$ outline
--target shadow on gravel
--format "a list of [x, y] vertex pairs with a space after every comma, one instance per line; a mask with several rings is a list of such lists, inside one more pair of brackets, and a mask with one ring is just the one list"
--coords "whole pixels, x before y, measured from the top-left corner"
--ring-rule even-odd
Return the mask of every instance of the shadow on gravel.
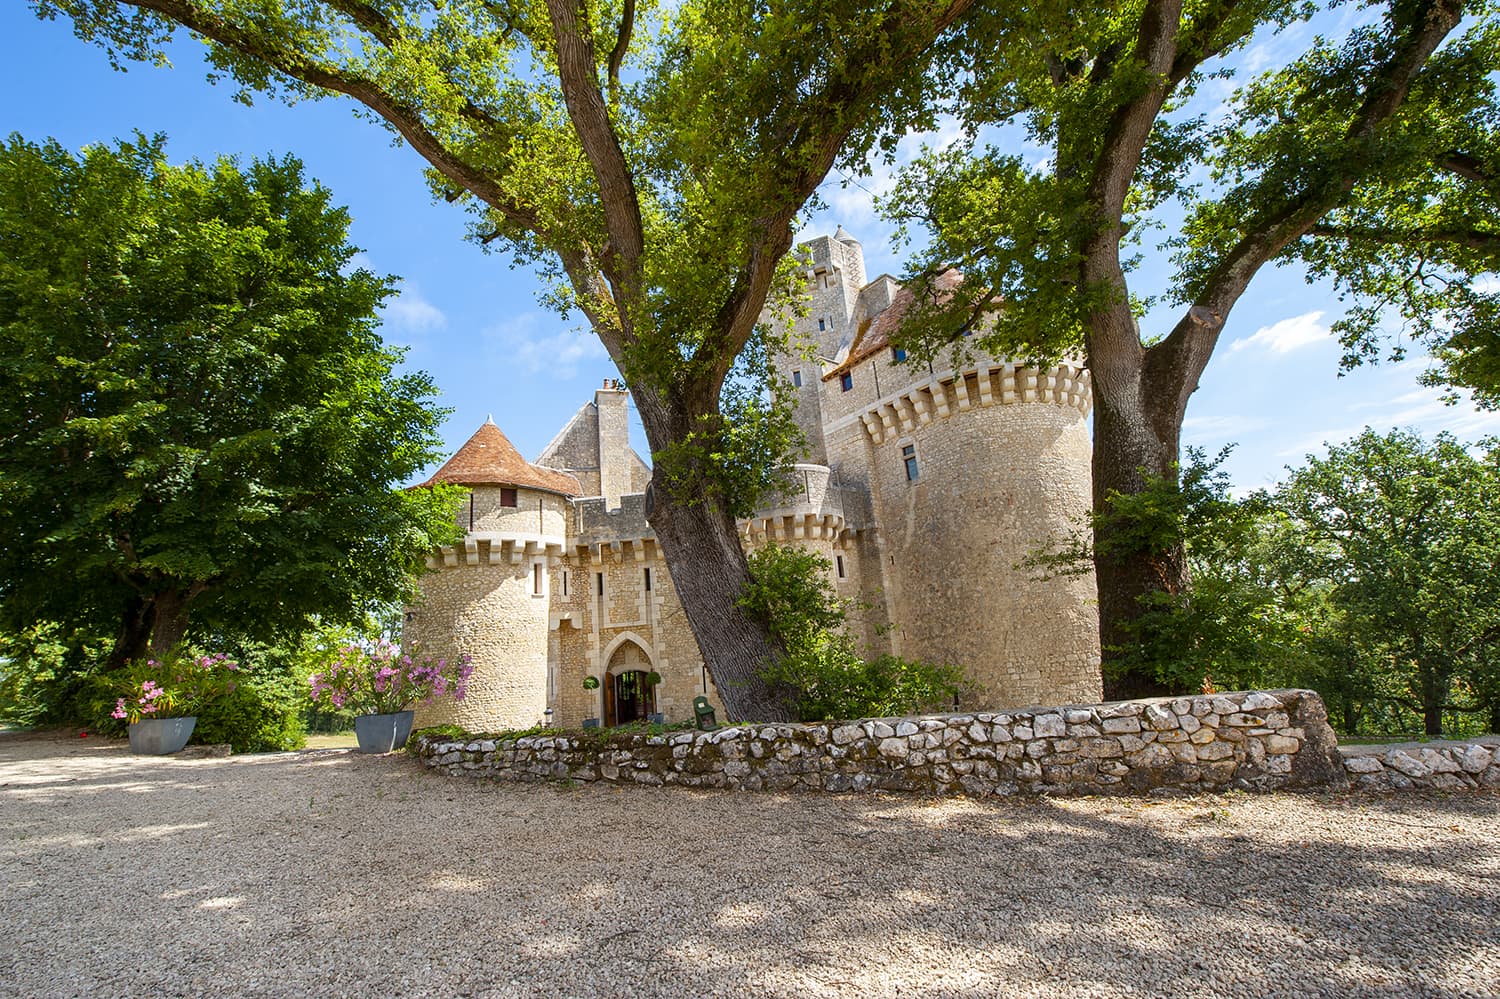
[[9, 959], [0, 962], [18, 994], [103, 993], [142, 987], [193, 994], [195, 980], [236, 981], [240, 994], [593, 995], [840, 995], [1339, 996], [1469, 998], [1491, 994], [1500, 975], [1500, 799], [1493, 795], [1294, 796], [998, 801], [808, 796], [499, 784], [437, 777], [404, 756], [370, 757], [335, 751], [185, 761], [149, 760], [101, 750], [19, 761], [0, 743], [0, 920], [11, 930]]

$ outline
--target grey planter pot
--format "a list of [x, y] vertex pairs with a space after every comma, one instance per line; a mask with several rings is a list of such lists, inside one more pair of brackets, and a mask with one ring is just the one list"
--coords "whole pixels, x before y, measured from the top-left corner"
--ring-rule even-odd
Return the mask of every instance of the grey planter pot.
[[362, 715], [355, 718], [355, 732], [360, 752], [374, 754], [385, 753], [404, 748], [410, 735], [414, 711], [407, 711], [385, 714]]
[[196, 716], [144, 719], [128, 726], [130, 748], [133, 753], [145, 755], [167, 755], [175, 753], [184, 748], [196, 724]]

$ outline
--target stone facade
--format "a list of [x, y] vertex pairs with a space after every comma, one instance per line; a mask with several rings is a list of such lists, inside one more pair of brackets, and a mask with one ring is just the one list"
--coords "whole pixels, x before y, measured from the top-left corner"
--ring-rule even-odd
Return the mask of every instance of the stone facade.
[[1321, 698], [1311, 690], [1276, 690], [1018, 710], [810, 724], [753, 725], [658, 734], [543, 734], [511, 738], [417, 736], [414, 750], [427, 765], [451, 774], [519, 781], [558, 780], [782, 791], [901, 791], [934, 794], [990, 795], [1144, 793], [1165, 788], [1193, 792], [1230, 789], [1343, 788], [1349, 784]]
[[[1037, 581], [1019, 565], [1028, 553], [1082, 524], [1090, 505], [1089, 382], [1087, 371], [1070, 363], [1044, 371], [980, 354], [947, 366], [908, 363], [891, 341], [913, 299], [888, 275], [866, 282], [860, 245], [841, 229], [800, 246], [808, 294], [794, 334], [800, 350], [776, 362], [797, 388], [799, 421], [808, 439], [810, 463], [794, 466], [791, 487], [741, 524], [747, 549], [773, 543], [805, 545], [827, 558], [836, 592], [860, 606], [850, 627], [865, 650], [962, 665], [981, 688], [974, 710], [1061, 701], [1090, 702], [1101, 696], [1093, 577]], [[475, 672], [467, 705], [424, 710], [419, 725], [452, 720], [473, 731], [579, 724], [593, 718], [609, 725], [655, 714], [670, 722], [690, 718], [695, 696], [721, 705], [646, 519], [644, 493], [651, 471], [629, 447], [625, 389], [608, 382], [551, 441], [534, 464], [522, 460], [489, 423], [432, 479], [464, 483], [473, 493], [459, 520], [468, 533], [462, 545], [432, 555], [420, 602], [409, 609], [406, 637], [428, 653], [473, 656]]]

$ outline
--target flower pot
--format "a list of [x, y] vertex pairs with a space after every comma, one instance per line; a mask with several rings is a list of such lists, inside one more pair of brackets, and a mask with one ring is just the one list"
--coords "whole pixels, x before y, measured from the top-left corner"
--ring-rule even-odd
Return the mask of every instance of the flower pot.
[[130, 748], [133, 753], [145, 755], [166, 755], [178, 752], [185, 746], [195, 726], [196, 716], [143, 719], [128, 726]]
[[355, 718], [355, 730], [359, 751], [363, 753], [387, 753], [404, 747], [410, 735], [414, 711], [409, 710], [394, 713], [362, 715]]

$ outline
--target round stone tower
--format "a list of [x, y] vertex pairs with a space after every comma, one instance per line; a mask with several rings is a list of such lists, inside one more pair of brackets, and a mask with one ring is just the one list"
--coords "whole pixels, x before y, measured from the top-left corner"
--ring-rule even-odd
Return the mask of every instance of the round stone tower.
[[419, 582], [421, 600], [408, 611], [403, 639], [408, 653], [449, 658], [469, 654], [474, 667], [464, 701], [440, 700], [430, 707], [419, 707], [415, 725], [455, 724], [472, 731], [530, 727], [542, 722], [548, 702], [548, 617], [552, 570], [564, 547], [568, 498], [583, 492], [574, 476], [527, 463], [496, 425], [488, 420], [425, 485], [452, 483], [471, 490], [457, 517], [466, 534], [460, 545], [429, 555], [429, 571]]
[[[1022, 564], [1029, 554], [1085, 526], [1091, 500], [1088, 372], [1071, 362], [1044, 371], [977, 353], [957, 365], [915, 363], [895, 343], [893, 337], [913, 301], [911, 292], [897, 287], [855, 307], [851, 333], [822, 376], [822, 416], [828, 461], [841, 482], [868, 493], [877, 530], [865, 564], [880, 573], [892, 625], [891, 651], [908, 657], [963, 665], [984, 690], [974, 707], [1015, 707], [1043, 703], [1094, 702], [1101, 696], [1095, 595], [1093, 576], [1041, 578]], [[955, 283], [962, 279], [952, 272], [938, 281]]]

